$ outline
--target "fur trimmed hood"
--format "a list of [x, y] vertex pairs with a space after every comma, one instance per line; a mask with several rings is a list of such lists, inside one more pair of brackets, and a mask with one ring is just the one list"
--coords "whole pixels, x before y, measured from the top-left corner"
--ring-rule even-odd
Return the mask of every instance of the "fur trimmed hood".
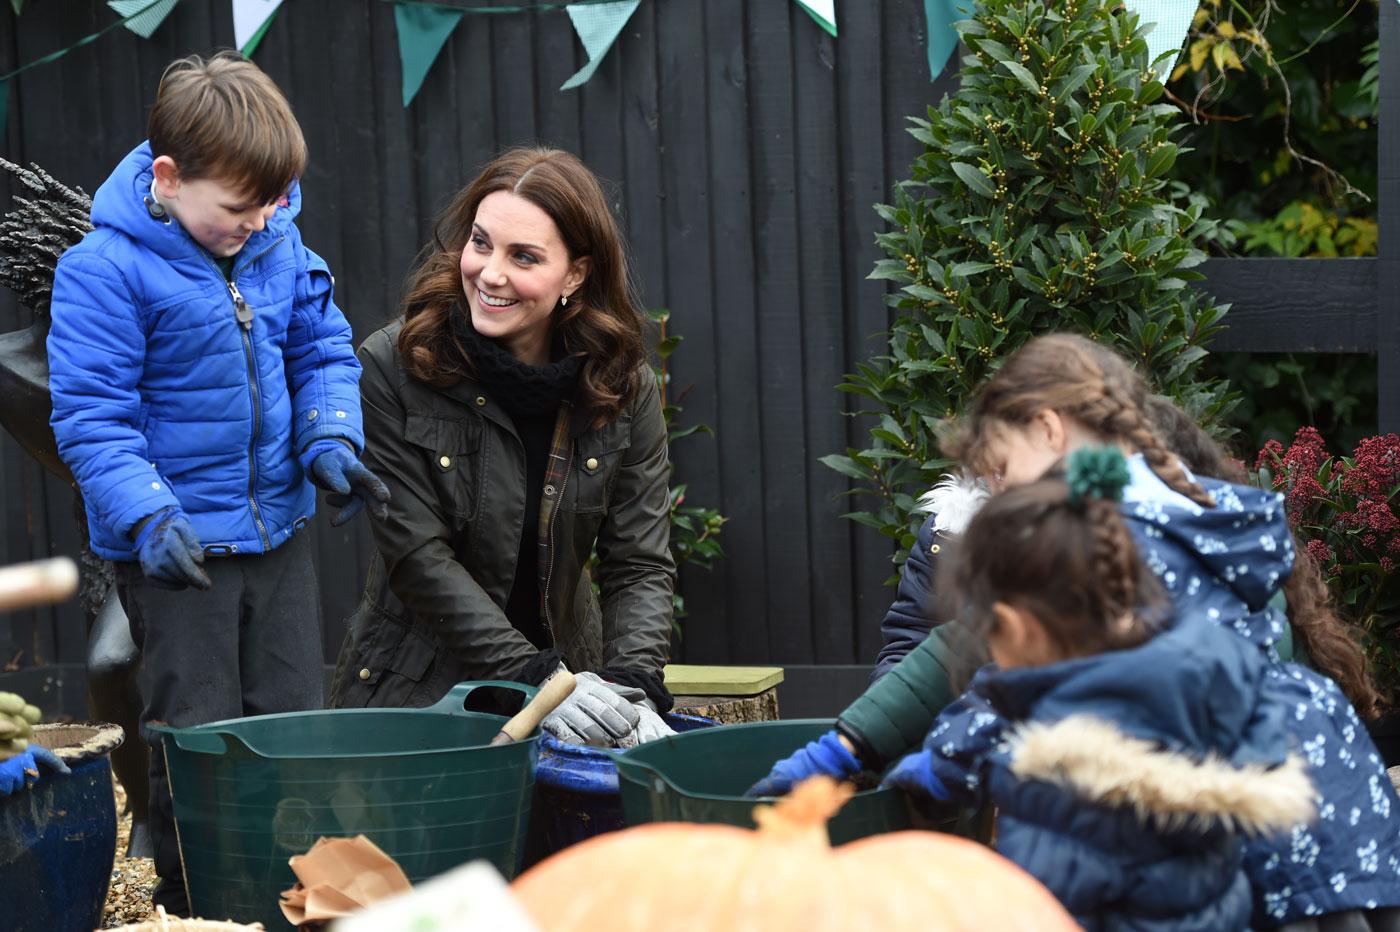
[[961, 535], [973, 517], [989, 497], [989, 491], [985, 484], [964, 471], [957, 474], [945, 474], [938, 483], [920, 497], [914, 511], [918, 513], [928, 514], [933, 517], [935, 531], [941, 535], [956, 536]]
[[1199, 760], [1125, 733], [1109, 723], [1084, 713], [1053, 722], [1028, 722], [1010, 736], [1011, 771], [1019, 779], [1049, 782], [1093, 803], [1133, 809], [1142, 821], [1169, 832], [1184, 828], [1207, 828], [1215, 825], [1255, 836], [1275, 834], [1312, 821], [1315, 814], [1315, 792], [1302, 759], [1291, 754], [1281, 766], [1270, 768], [1256, 764], [1235, 766], [1213, 754]]

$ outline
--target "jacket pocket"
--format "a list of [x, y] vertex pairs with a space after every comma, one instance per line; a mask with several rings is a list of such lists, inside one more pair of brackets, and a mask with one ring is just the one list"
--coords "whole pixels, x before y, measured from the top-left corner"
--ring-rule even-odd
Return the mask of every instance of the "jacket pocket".
[[352, 628], [363, 631], [358, 644], [350, 649], [348, 661], [338, 665], [332, 692], [332, 705], [336, 707], [403, 706], [408, 704], [418, 685], [428, 674], [436, 658], [437, 644], [381, 607], [361, 608], [365, 615], [352, 621]]
[[405, 419], [404, 439], [420, 450], [427, 463], [427, 470], [444, 511], [460, 518], [469, 519], [475, 517], [481, 478], [482, 460], [479, 454], [482, 440], [482, 424], [478, 418], [447, 418], [410, 414]]
[[631, 415], [624, 415], [605, 427], [587, 432], [578, 439], [573, 469], [575, 480], [572, 493], [566, 496], [565, 509], [577, 513], [605, 512], [611, 499], [612, 486], [620, 465], [631, 443]]

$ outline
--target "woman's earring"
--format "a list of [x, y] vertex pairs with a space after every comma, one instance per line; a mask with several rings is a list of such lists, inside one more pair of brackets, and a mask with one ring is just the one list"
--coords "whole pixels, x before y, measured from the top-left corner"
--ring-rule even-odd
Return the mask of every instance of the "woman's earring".
[[561, 296], [561, 306], [567, 306], [568, 302], [568, 297], [568, 295]]

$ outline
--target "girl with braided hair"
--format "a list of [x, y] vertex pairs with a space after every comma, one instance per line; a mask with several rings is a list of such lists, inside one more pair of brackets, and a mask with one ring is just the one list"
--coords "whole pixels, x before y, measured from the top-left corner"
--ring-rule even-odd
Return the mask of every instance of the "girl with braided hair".
[[1129, 477], [1121, 451], [1081, 449], [1070, 457], [1068, 479], [1042, 479], [995, 496], [971, 521], [943, 581], [956, 593], [969, 629], [985, 640], [995, 662], [978, 672], [965, 696], [941, 714], [920, 751], [905, 757], [885, 780], [915, 793], [970, 806], [998, 806], [997, 850], [1040, 879], [1081, 923], [1091, 929], [1244, 929], [1253, 904], [1243, 864], [1243, 836], [1280, 834], [1313, 818], [1313, 792], [1302, 757], [1287, 753], [1286, 709], [1268, 689], [1265, 658], [1245, 641], [1204, 619], [1185, 620], [1158, 635], [1161, 598], [1113, 501]]
[[[1246, 843], [1246, 867], [1255, 895], [1254, 926], [1267, 929], [1322, 916], [1346, 923], [1358, 910], [1388, 909], [1394, 929], [1400, 926], [1400, 858], [1400, 803], [1355, 709], [1332, 680], [1302, 666], [1279, 662], [1274, 645], [1286, 629], [1282, 614], [1268, 604], [1291, 572], [1295, 556], [1281, 495], [1191, 475], [1161, 442], [1145, 414], [1146, 384], [1122, 358], [1082, 337], [1060, 334], [1033, 339], [1011, 356], [980, 392], [944, 448], [999, 489], [1036, 481], [1076, 449], [1093, 444], [1111, 444], [1126, 453], [1129, 480], [1118, 509], [1133, 537], [1139, 557], [1158, 580], [1172, 606], [1171, 619], [1203, 619], [1242, 637], [1265, 659], [1270, 686], [1291, 705], [1287, 725], [1293, 747], [1303, 750], [1318, 797], [1318, 821], [1295, 829], [1286, 839], [1260, 838]], [[956, 697], [950, 684], [961, 660], [953, 634], [963, 626], [944, 624], [840, 715], [834, 732], [775, 765], [760, 787], [772, 793], [813, 772], [845, 774], [884, 767], [920, 739], [934, 717]]]
[[[1122, 357], [1080, 336], [1058, 334], [1034, 339], [1012, 355], [978, 395], [945, 449], [998, 488], [1037, 479], [1075, 449], [1096, 443], [1110, 443], [1125, 451], [1130, 478], [1120, 507], [1141, 558], [1166, 591], [1177, 619], [1204, 619], [1252, 643], [1264, 660], [1270, 690], [1292, 710], [1286, 721], [1292, 748], [1304, 751], [1318, 798], [1318, 819], [1312, 825], [1296, 827], [1286, 839], [1257, 838], [1246, 843], [1245, 866], [1255, 893], [1254, 926], [1267, 928], [1324, 917], [1344, 929], [1348, 922], [1373, 922], [1400, 930], [1400, 805], [1378, 753], [1352, 704], [1331, 679], [1301, 665], [1280, 662], [1275, 645], [1287, 629], [1283, 614], [1270, 604], [1293, 570], [1295, 551], [1281, 496], [1273, 492], [1192, 475], [1162, 443], [1149, 418], [1147, 384]], [[1361, 913], [1382, 909], [1374, 921]]]

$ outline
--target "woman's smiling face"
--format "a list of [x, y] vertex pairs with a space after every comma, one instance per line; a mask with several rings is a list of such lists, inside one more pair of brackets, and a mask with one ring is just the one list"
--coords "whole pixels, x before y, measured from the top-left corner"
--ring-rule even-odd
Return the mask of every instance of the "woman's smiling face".
[[585, 280], [590, 262], [585, 256], [572, 260], [553, 219], [540, 207], [513, 192], [502, 190], [487, 195], [479, 204], [469, 239], [464, 245], [459, 269], [474, 329], [483, 336], [497, 340], [519, 360], [538, 366], [549, 361], [551, 316], [563, 297], [571, 296]]

